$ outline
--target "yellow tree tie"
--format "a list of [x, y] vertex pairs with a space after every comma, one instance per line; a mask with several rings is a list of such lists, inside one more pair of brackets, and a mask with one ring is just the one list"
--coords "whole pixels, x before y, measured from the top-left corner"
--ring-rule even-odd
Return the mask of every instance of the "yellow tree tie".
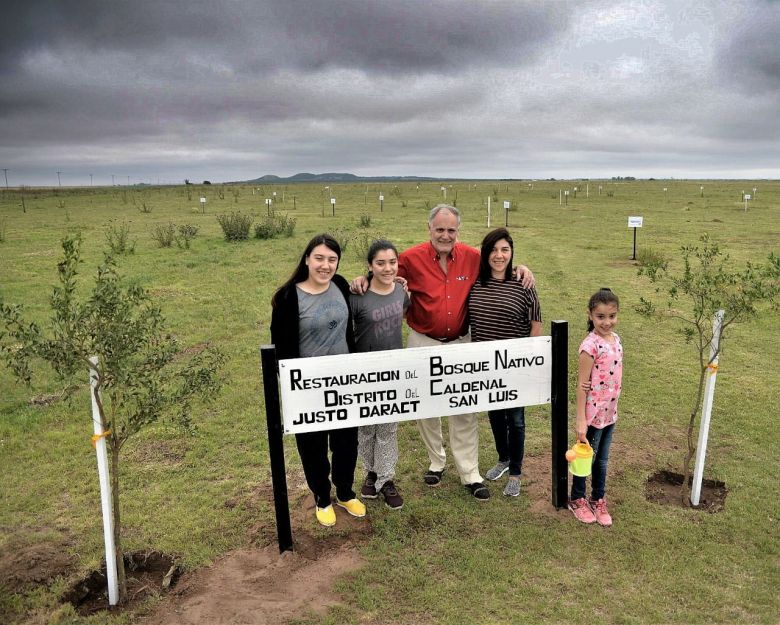
[[96, 448], [96, 445], [99, 440], [108, 436], [111, 434], [111, 430], [107, 430], [99, 434], [95, 434], [91, 437], [91, 441], [93, 448]]

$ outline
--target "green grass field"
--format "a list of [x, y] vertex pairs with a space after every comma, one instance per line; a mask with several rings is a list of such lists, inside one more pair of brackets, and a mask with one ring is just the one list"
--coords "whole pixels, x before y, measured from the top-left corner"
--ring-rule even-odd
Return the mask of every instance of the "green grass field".
[[[734, 327], [721, 355], [705, 476], [724, 481], [729, 489], [724, 511], [715, 514], [647, 503], [644, 482], [658, 469], [680, 470], [685, 425], [697, 382], [695, 352], [676, 335], [671, 324], [645, 320], [632, 310], [640, 295], [650, 295], [654, 289], [637, 274], [627, 216], [643, 215], [645, 224], [638, 232], [637, 253], [661, 253], [676, 263], [680, 245], [694, 244], [705, 231], [731, 254], [735, 268], [780, 251], [780, 181], [656, 181], [447, 182], [447, 199], [462, 211], [461, 239], [476, 246], [486, 232], [487, 197], [493, 196], [494, 225], [504, 225], [503, 200], [514, 203], [508, 217], [518, 260], [532, 267], [536, 276], [546, 329], [552, 319], [569, 320], [572, 419], [576, 348], [585, 330], [585, 306], [592, 291], [608, 285], [622, 297], [619, 331], [625, 348], [624, 387], [607, 489], [615, 524], [611, 529], [579, 526], [568, 511], [553, 511], [549, 498], [549, 406], [528, 410], [525, 490], [518, 500], [501, 497], [501, 486], [492, 485], [493, 500], [481, 506], [467, 496], [450, 464], [443, 487], [431, 493], [420, 481], [428, 460], [413, 423], [402, 424], [397, 482], [407, 501], [401, 513], [371, 505], [372, 538], [358, 544], [367, 565], [338, 583], [344, 602], [324, 617], [302, 616], [304, 623], [555, 623], [596, 621], [604, 623], [778, 623], [780, 563], [777, 408], [777, 362], [780, 355], [780, 313], [771, 312], [752, 323]], [[211, 342], [228, 354], [228, 381], [218, 402], [195, 416], [200, 433], [187, 439], [159, 424], [131, 440], [123, 452], [122, 497], [125, 549], [156, 549], [179, 557], [187, 569], [202, 567], [223, 553], [254, 542], [258, 522], [272, 528], [273, 510], [266, 494], [270, 480], [258, 347], [269, 342], [270, 299], [274, 289], [288, 277], [309, 237], [324, 230], [351, 237], [339, 271], [349, 279], [364, 271], [356, 252], [359, 232], [382, 233], [403, 249], [427, 238], [427, 209], [443, 200], [442, 182], [418, 184], [316, 185], [160, 188], [30, 189], [19, 191], [0, 191], [0, 298], [24, 304], [29, 317], [44, 321], [63, 235], [78, 230], [83, 237], [82, 283], [87, 290], [106, 244], [106, 227], [127, 222], [136, 251], [119, 259], [120, 272], [141, 282], [161, 306], [171, 331], [185, 346]], [[30, 399], [59, 392], [59, 382], [41, 366], [31, 389], [18, 385], [5, 367], [0, 369], [0, 554], [40, 541], [63, 547], [74, 560], [73, 577], [98, 567], [102, 556], [102, 531], [85, 371], [85, 390], [70, 401], [31, 406]], [[0, 587], [0, 613], [11, 623], [120, 623], [132, 621], [133, 615], [78, 617], [58, 605], [69, 578], [12, 592]], [[293, 238], [225, 242], [215, 215], [237, 211], [253, 214], [259, 222], [274, 191], [276, 209], [298, 219]], [[154, 226], [171, 222], [199, 227], [191, 249], [159, 248], [150, 236]], [[285, 439], [290, 490], [301, 492], [302, 477], [292, 438]], [[485, 471], [496, 459], [486, 417], [480, 427], [480, 466]], [[758, 189], [745, 212], [741, 193]], [[559, 205], [559, 190], [571, 190], [566, 206]], [[363, 215], [370, 215], [370, 228], [358, 227]], [[200, 212], [200, 195], [207, 197], [205, 213]], [[338, 200], [333, 217], [329, 197]]]

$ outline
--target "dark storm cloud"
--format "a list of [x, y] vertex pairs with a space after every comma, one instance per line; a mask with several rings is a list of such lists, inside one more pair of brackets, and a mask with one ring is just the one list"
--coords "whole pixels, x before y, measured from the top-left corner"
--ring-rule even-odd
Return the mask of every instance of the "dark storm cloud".
[[26, 55], [42, 49], [59, 50], [75, 47], [93, 51], [117, 50], [144, 54], [185, 48], [215, 56], [242, 72], [286, 68], [316, 70], [331, 66], [393, 72], [450, 70], [488, 62], [492, 64], [519, 64], [530, 61], [538, 51], [538, 45], [566, 28], [567, 14], [562, 3], [547, 7], [535, 2], [502, 3], [441, 0], [396, 0], [392, 2], [284, 0], [268, 2], [230, 2], [196, 1], [177, 3], [144, 0], [129, 2], [91, 0], [76, 2], [14, 0], [5, 13], [11, 17], [0, 26], [0, 66], [7, 72]]
[[567, 21], [565, 11], [544, 7], [542, 3], [451, 2], [447, 0], [379, 2], [352, 0], [332, 4], [293, 0], [273, 3], [273, 10], [279, 24], [285, 24], [284, 35], [290, 43], [291, 51], [300, 66], [314, 69], [331, 64], [385, 71], [446, 71], [486, 63], [492, 65], [525, 64], [538, 53], [540, 43], [552, 38], [557, 30], [564, 29]]
[[177, 40], [191, 42], [215, 40], [220, 41], [230, 34], [234, 34], [242, 28], [240, 18], [234, 26], [230, 20], [222, 19], [238, 3], [230, 3], [222, 10], [217, 2], [190, 2], [183, 4], [169, 2], [98, 0], [81, 0], [70, 2], [58, 0], [11, 0], [5, 7], [5, 18], [0, 24], [0, 67], [7, 69], [20, 61], [25, 55], [43, 49], [58, 50], [75, 47], [88, 51], [117, 50], [152, 52]]
[[[382, 119], [390, 123], [427, 114], [433, 104], [440, 115], [452, 107], [470, 106], [483, 95], [465, 84], [448, 85], [446, 78], [470, 67], [526, 66], [568, 21], [563, 10], [540, 8], [537, 3], [479, 3], [451, 0], [375, 2], [352, 0], [333, 2], [278, 0], [270, 2], [163, 2], [144, 0], [129, 2], [90, 0], [69, 3], [42, 0], [14, 1], [5, 11], [11, 17], [0, 24], [0, 78], [6, 87], [0, 94], [0, 118], [6, 122], [5, 145], [44, 143], [55, 137], [62, 141], [104, 140], [169, 133], [177, 126], [192, 127], [228, 118], [256, 123], [301, 119]], [[439, 84], [420, 94], [404, 85], [404, 93], [397, 93], [398, 84], [381, 88], [381, 79], [435, 73]], [[322, 81], [324, 74], [341, 70], [360, 74]], [[437, 93], [443, 96], [434, 104], [431, 100]]]
[[780, 92], [780, 2], [761, 1], [753, 10], [743, 13], [735, 24], [731, 24], [722, 46], [717, 55], [718, 69], [722, 77], [722, 83], [735, 82], [753, 91], [764, 92]]

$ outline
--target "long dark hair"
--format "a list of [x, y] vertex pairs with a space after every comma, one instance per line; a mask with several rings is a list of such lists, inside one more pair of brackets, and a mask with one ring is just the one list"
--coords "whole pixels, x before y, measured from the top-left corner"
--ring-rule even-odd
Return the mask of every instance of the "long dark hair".
[[272, 298], [272, 307], [276, 306], [281, 293], [291, 286], [304, 281], [308, 278], [308, 267], [306, 264], [306, 259], [312, 252], [314, 248], [320, 245], [324, 245], [331, 250], [335, 252], [340, 263], [341, 253], [341, 249], [339, 243], [330, 235], [323, 233], [315, 236], [310, 240], [303, 253], [296, 268], [289, 279], [281, 286], [277, 289]]
[[[595, 293], [591, 297], [588, 303], [588, 311], [591, 312], [600, 304], [614, 304], [619, 310], [619, 298], [609, 287], [602, 287]], [[594, 325], [591, 319], [589, 317], [587, 324], [588, 332], [594, 331]]]
[[484, 238], [481, 244], [481, 257], [479, 278], [482, 286], [485, 286], [492, 275], [491, 269], [489, 263], [489, 258], [495, 246], [501, 239], [505, 239], [509, 244], [511, 251], [511, 255], [510, 260], [505, 271], [504, 280], [511, 280], [513, 271], [512, 267], [514, 254], [514, 247], [513, 240], [507, 229], [502, 227], [489, 232]]

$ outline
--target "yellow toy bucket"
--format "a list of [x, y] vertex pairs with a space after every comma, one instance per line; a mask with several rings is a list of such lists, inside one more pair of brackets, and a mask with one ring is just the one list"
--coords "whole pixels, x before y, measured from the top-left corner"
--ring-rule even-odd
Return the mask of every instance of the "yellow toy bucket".
[[566, 454], [567, 459], [569, 462], [569, 470], [574, 476], [583, 477], [589, 476], [591, 472], [593, 453], [592, 447], [587, 443], [581, 443], [577, 442]]

